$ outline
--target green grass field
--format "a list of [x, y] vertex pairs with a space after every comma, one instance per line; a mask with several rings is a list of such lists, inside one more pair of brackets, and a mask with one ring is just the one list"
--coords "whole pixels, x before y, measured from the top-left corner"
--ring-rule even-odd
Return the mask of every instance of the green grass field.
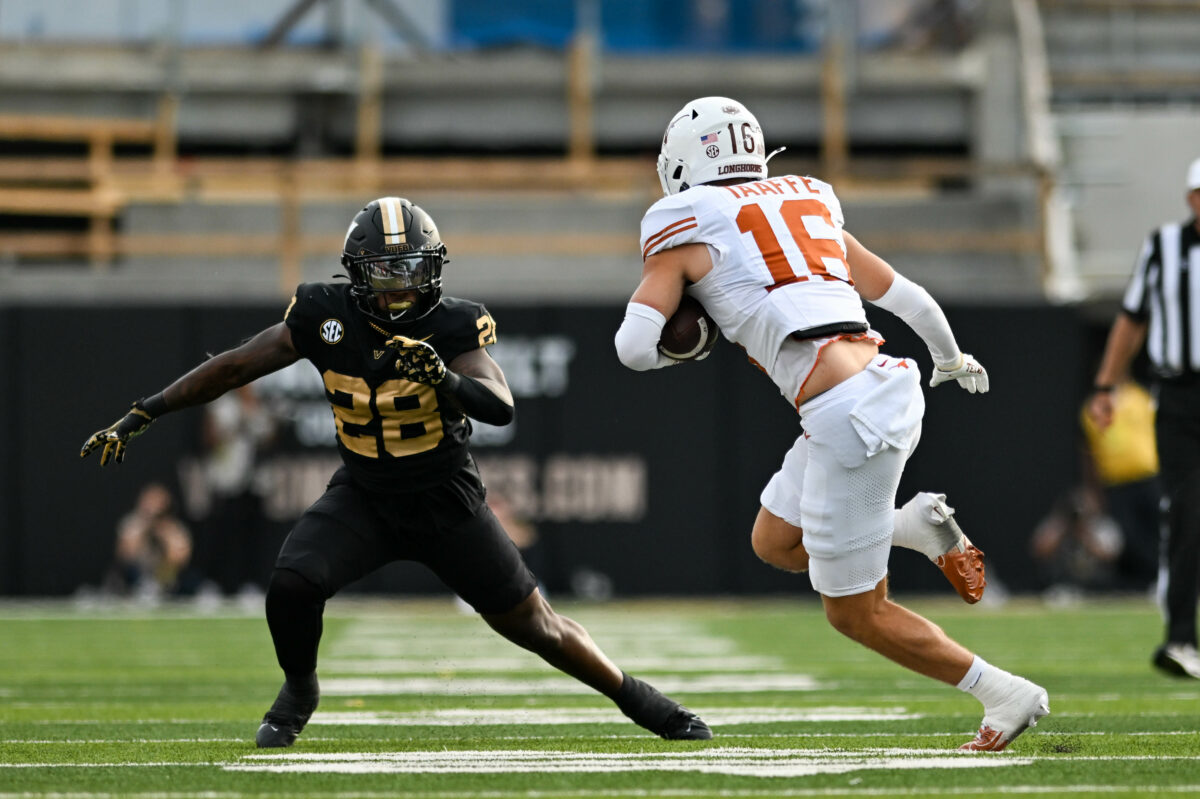
[[1200, 795], [1200, 684], [1159, 675], [1147, 663], [1162, 628], [1156, 610], [1145, 600], [1096, 603], [1055, 609], [1030, 600], [971, 608], [949, 599], [908, 602], [988, 660], [1046, 685], [1053, 713], [1001, 754], [959, 754], [954, 748], [971, 737], [982, 716], [977, 701], [953, 688], [916, 676], [843, 639], [829, 628], [811, 597], [793, 601], [616, 602], [598, 605], [559, 604], [558, 610], [584, 623], [615, 661], [699, 711], [715, 730], [711, 742], [663, 742], [626, 721], [612, 705], [499, 638], [449, 601], [331, 602], [321, 651], [322, 705], [295, 748], [266, 752], [254, 749], [253, 734], [280, 681], [261, 610], [200, 613], [190, 608], [76, 607], [71, 604], [0, 604], [0, 798], [357, 797], [668, 797], [1097, 796]]

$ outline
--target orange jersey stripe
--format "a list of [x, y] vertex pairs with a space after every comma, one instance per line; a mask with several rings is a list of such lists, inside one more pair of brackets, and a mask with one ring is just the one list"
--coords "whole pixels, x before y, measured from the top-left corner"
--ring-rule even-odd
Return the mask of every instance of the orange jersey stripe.
[[694, 216], [676, 221], [649, 237], [643, 251], [643, 258], [647, 257], [648, 253], [657, 245], [668, 238], [686, 230], [692, 229], [698, 227]]

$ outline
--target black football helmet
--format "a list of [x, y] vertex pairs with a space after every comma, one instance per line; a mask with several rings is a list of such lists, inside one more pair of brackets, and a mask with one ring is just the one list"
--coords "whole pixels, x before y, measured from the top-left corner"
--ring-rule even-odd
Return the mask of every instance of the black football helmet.
[[[428, 213], [405, 198], [384, 197], [368, 203], [352, 220], [345, 239], [341, 261], [351, 280], [351, 294], [365, 314], [384, 323], [408, 322], [425, 316], [442, 301], [442, 266], [448, 261], [445, 247], [434, 222]], [[378, 299], [379, 294], [416, 291], [416, 301], [406, 300], [381, 309]]]

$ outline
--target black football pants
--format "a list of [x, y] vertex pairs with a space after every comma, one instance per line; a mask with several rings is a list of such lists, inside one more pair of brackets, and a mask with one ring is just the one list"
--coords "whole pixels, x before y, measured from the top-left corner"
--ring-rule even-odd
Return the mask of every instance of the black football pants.
[[1168, 643], [1197, 645], [1197, 603], [1200, 598], [1200, 378], [1183, 382], [1164, 381], [1159, 387], [1159, 404], [1156, 416], [1156, 435], [1163, 488], [1168, 504], [1164, 553], [1167, 566], [1166, 621], [1166, 639]]

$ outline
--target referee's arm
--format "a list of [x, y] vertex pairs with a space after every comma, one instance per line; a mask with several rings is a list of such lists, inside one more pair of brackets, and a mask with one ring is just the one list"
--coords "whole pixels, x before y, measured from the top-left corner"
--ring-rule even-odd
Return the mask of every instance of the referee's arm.
[[1118, 313], [1110, 332], [1100, 366], [1095, 378], [1093, 391], [1087, 406], [1087, 412], [1099, 429], [1104, 429], [1111, 423], [1113, 415], [1113, 389], [1127, 377], [1131, 363], [1145, 342], [1148, 324], [1146, 320], [1139, 320], [1123, 310]]

